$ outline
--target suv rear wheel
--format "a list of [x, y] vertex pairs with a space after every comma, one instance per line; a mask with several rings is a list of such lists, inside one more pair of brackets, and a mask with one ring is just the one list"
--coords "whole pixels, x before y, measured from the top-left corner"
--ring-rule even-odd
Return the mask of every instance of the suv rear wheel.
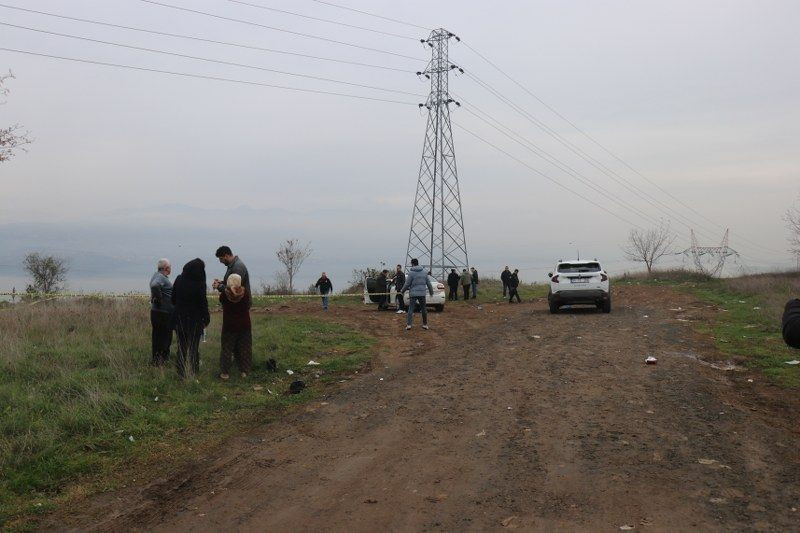
[[611, 299], [610, 294], [607, 299], [603, 301], [600, 307], [603, 313], [610, 313], [611, 311]]
[[559, 307], [556, 303], [551, 301], [550, 303], [549, 301], [549, 309], [551, 314], [555, 314], [558, 312], [559, 308]]

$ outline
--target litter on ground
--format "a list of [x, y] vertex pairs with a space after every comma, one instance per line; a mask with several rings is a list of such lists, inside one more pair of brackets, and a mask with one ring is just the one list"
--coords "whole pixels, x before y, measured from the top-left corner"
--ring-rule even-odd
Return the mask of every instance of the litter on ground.
[[317, 366], [321, 364], [313, 360], [309, 360], [309, 363], [308, 361], [307, 366]]
[[800, 360], [792, 360], [790, 361], [786, 361], [785, 364], [793, 365], [797, 365], [800, 364]]
[[288, 371], [286, 371], [288, 375], [292, 375], [295, 373], [292, 370], [288, 369], [286, 370]]
[[656, 364], [658, 359], [652, 356], [648, 356], [645, 360], [646, 364]]

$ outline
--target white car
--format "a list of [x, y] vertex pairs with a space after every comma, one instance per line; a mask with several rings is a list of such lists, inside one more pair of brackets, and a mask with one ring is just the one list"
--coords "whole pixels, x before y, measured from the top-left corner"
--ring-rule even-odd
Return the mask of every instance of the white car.
[[[433, 297], [426, 293], [426, 307], [432, 307], [436, 312], [443, 312], [446, 300], [445, 285], [429, 275], [428, 277], [434, 289]], [[378, 283], [376, 278], [365, 278], [364, 285], [364, 304], [376, 304], [380, 302], [380, 298], [377, 294], [383, 293], [387, 292], [386, 288], [377, 287]], [[392, 306], [396, 306], [397, 302], [397, 289], [394, 284], [390, 284], [388, 305]], [[407, 305], [410, 300], [408, 289], [403, 293], [404, 301]]]
[[558, 261], [555, 271], [548, 274], [550, 278], [550, 288], [548, 296], [549, 307], [551, 313], [557, 313], [560, 307], [564, 305], [581, 304], [594, 304], [605, 313], [611, 313], [611, 297], [609, 277], [599, 262], [595, 260]]

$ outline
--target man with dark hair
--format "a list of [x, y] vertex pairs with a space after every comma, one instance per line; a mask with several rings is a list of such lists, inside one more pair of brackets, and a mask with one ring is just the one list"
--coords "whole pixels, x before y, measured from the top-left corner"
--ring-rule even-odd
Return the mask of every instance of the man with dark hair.
[[511, 273], [508, 266], [505, 266], [505, 268], [502, 272], [500, 276], [501, 281], [503, 286], [503, 298], [507, 295], [508, 286], [508, 282], [511, 275]]
[[171, 298], [173, 286], [168, 278], [171, 273], [171, 262], [164, 257], [157, 262], [157, 271], [150, 280], [151, 304], [152, 348], [152, 357], [151, 364], [155, 366], [163, 366], [169, 358], [173, 329], [172, 324], [173, 306]]
[[319, 290], [321, 295], [322, 301], [323, 310], [328, 311], [329, 297], [333, 290], [332, 282], [327, 276], [324, 271], [316, 282], [315, 287]]
[[458, 301], [458, 287], [460, 280], [460, 276], [453, 267], [447, 279], [447, 283], [449, 288], [449, 294], [448, 299], [452, 301]]
[[509, 303], [512, 303], [515, 296], [517, 298], [517, 302], [520, 303], [521, 301], [517, 290], [519, 285], [518, 269], [515, 269], [509, 277], [508, 283], [509, 293]]
[[377, 289], [379, 292], [379, 297], [378, 310], [381, 311], [386, 310], [388, 307], [389, 296], [386, 294], [389, 292], [388, 283], [388, 276], [389, 271], [384, 268], [377, 278]]
[[226, 246], [220, 246], [216, 251], [215, 255], [219, 260], [220, 263], [224, 264], [227, 268], [223, 280], [215, 279], [212, 284], [212, 288], [220, 292], [224, 292], [228, 278], [232, 274], [238, 274], [241, 278], [242, 285], [248, 293], [252, 294], [250, 285], [249, 274], [247, 268], [240, 258], [234, 255], [230, 247]]
[[475, 299], [477, 296], [477, 287], [479, 283], [479, 279], [477, 270], [473, 267], [471, 267], [471, 279], [472, 299]]
[[415, 258], [411, 260], [411, 266], [404, 285], [402, 291], [409, 290], [409, 303], [407, 313], [407, 323], [406, 330], [412, 329], [413, 315], [416, 305], [420, 306], [422, 317], [422, 329], [428, 330], [427, 320], [426, 297], [426, 292], [433, 296], [434, 292], [433, 286], [430, 280], [431, 278], [419, 264], [419, 260]]
[[405, 306], [402, 288], [405, 282], [405, 274], [402, 265], [397, 264], [396, 267], [396, 271], [394, 276], [391, 280], [395, 287], [396, 291], [397, 314], [405, 313]]

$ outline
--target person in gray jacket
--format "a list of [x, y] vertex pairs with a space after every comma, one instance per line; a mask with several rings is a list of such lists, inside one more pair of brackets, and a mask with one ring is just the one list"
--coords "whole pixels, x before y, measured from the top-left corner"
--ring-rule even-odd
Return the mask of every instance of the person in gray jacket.
[[171, 265], [169, 260], [164, 258], [159, 260], [157, 264], [157, 270], [150, 279], [151, 306], [152, 343], [152, 355], [151, 364], [155, 366], [163, 366], [169, 359], [172, 338], [173, 324], [172, 284], [169, 279], [171, 271]]
[[230, 247], [226, 246], [220, 246], [216, 251], [215, 255], [221, 263], [227, 267], [223, 280], [215, 279], [212, 284], [212, 288], [219, 291], [221, 293], [225, 291], [228, 278], [231, 274], [238, 274], [241, 278], [242, 285], [248, 293], [252, 295], [250, 284], [248, 269], [239, 257], [233, 253]]
[[422, 318], [422, 326], [425, 330], [429, 329], [427, 323], [426, 293], [433, 296], [434, 290], [428, 275], [420, 265], [418, 259], [415, 258], [411, 260], [411, 267], [404, 283], [401, 293], [409, 289], [409, 300], [407, 314], [407, 322], [406, 331], [412, 328], [414, 308], [419, 304], [421, 308]]

